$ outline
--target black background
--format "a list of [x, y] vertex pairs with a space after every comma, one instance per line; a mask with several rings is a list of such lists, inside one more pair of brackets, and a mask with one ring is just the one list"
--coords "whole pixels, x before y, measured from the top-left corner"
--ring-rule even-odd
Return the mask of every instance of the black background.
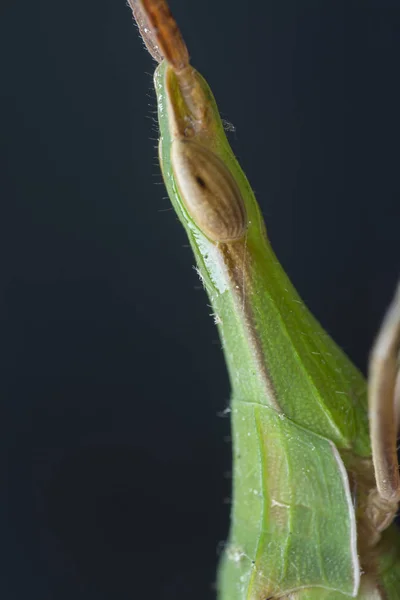
[[[0, 502], [2, 553], [0, 595], [5, 600], [124, 600], [139, 598], [211, 599], [218, 548], [227, 535], [230, 491], [229, 421], [217, 416], [228, 404], [229, 387], [217, 336], [183, 233], [166, 198], [156, 160], [152, 61], [141, 44], [124, 0], [3, 1], [0, 10], [2, 107], [1, 160], [3, 181], [1, 203], [1, 374], [3, 466], [5, 489]], [[210, 82], [223, 116], [237, 127], [229, 137], [260, 202], [274, 248], [304, 299], [326, 328], [364, 371], [372, 340], [399, 276], [400, 3], [379, 0], [311, 1], [176, 0], [170, 3], [188, 44], [194, 64]]]

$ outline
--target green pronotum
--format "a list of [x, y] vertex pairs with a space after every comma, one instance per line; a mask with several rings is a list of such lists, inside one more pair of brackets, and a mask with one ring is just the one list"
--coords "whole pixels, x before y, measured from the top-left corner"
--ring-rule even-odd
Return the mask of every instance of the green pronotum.
[[377, 492], [371, 454], [366, 381], [308, 311], [287, 278], [269, 243], [262, 217], [250, 185], [231, 151], [210, 87], [189, 64], [186, 48], [164, 0], [129, 0], [148, 49], [160, 63], [154, 75], [160, 132], [160, 164], [169, 196], [189, 239], [201, 277], [211, 301], [223, 346], [232, 388], [231, 409], [234, 457], [233, 476], [233, 503], [230, 535], [219, 569], [218, 586], [220, 600], [265, 600], [279, 597], [293, 600], [400, 599], [400, 538], [391, 522], [397, 509], [397, 498], [383, 500]]

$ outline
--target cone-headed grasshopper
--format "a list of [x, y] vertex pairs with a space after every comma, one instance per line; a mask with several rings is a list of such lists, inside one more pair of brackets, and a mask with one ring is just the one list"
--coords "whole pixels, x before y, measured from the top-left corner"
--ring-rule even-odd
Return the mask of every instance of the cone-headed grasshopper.
[[211, 90], [196, 70], [191, 66], [185, 44], [164, 0], [129, 0], [143, 38], [152, 56], [159, 62], [154, 79], [157, 96], [160, 133], [159, 154], [164, 180], [172, 203], [188, 235], [200, 273], [213, 306], [233, 389], [231, 408], [234, 451], [233, 502], [230, 538], [220, 567], [219, 592], [221, 600], [262, 600], [281, 598], [296, 600], [337, 600], [348, 597], [363, 599], [400, 598], [400, 536], [392, 524], [397, 509], [400, 491], [396, 451], [398, 380], [398, 359], [400, 340], [400, 294], [394, 299], [372, 353], [369, 389], [361, 374], [323, 330], [302, 303], [272, 251], [255, 197], [229, 146]]

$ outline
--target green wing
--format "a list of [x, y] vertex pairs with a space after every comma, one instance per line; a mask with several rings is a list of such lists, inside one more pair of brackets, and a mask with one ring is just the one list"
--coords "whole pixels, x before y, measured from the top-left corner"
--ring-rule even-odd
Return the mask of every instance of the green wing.
[[352, 597], [357, 591], [360, 578], [356, 544], [356, 527], [346, 470], [338, 453], [332, 442], [298, 426], [272, 409], [258, 404], [234, 401], [232, 407], [234, 414], [234, 449], [235, 477], [232, 519], [232, 536], [224, 558], [220, 576], [220, 587], [223, 598], [258, 600], [293, 591], [301, 587], [318, 586], [320, 595], [325, 590], [339, 591]]

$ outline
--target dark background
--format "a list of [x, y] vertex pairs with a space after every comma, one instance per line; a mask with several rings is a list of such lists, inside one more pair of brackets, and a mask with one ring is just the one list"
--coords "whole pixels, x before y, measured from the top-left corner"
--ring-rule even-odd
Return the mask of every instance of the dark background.
[[[228, 404], [229, 386], [217, 337], [184, 235], [165, 196], [156, 159], [152, 62], [140, 42], [125, 0], [3, 1], [0, 10], [2, 115], [1, 140], [1, 355], [2, 441], [1, 546], [0, 597], [5, 600], [125, 600], [136, 598], [211, 600], [218, 548], [227, 535], [230, 485], [229, 421], [217, 416]], [[326, 328], [364, 371], [369, 348], [399, 276], [400, 5], [380, 0], [308, 1], [176, 0], [170, 3], [188, 44], [194, 65], [208, 78], [223, 115], [238, 128], [229, 136], [260, 201], [274, 248], [304, 299]]]

